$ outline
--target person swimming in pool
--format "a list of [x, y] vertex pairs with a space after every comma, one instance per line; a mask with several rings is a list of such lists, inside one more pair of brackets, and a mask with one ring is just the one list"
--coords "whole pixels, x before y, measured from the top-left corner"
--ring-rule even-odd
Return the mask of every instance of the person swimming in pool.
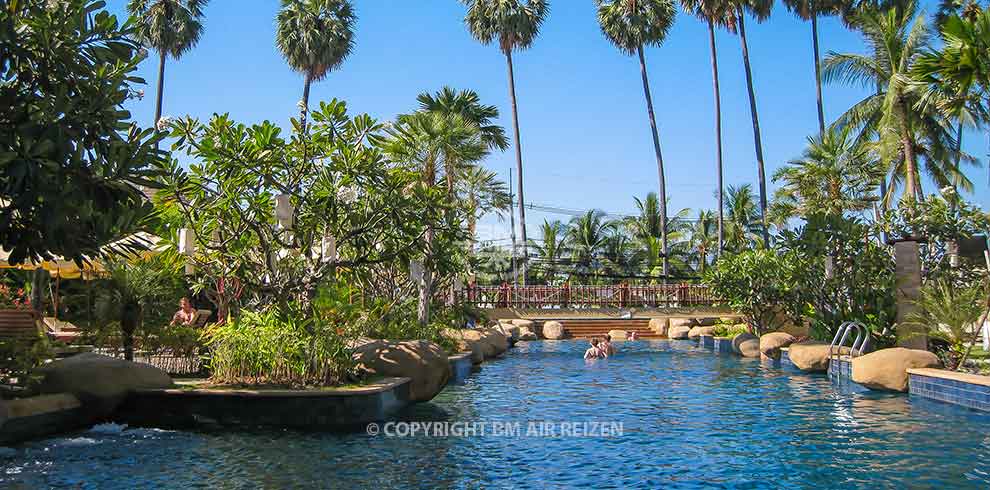
[[599, 339], [596, 337], [592, 337], [589, 342], [590, 346], [585, 352], [584, 359], [599, 359], [605, 357], [599, 346]]
[[611, 339], [610, 335], [606, 334], [603, 340], [599, 343], [598, 347], [602, 354], [602, 357], [607, 358], [615, 354], [615, 348], [611, 343]]
[[627, 340], [634, 341], [638, 340], [638, 335], [636, 331], [631, 331]]

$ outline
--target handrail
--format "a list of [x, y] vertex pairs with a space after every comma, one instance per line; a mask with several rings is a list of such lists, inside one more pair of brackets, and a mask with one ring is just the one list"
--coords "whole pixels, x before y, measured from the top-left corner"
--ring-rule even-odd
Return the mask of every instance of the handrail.
[[870, 337], [869, 329], [860, 322], [852, 321], [846, 321], [840, 325], [835, 334], [829, 348], [829, 355], [830, 359], [840, 358], [842, 355], [842, 347], [844, 347], [851, 331], [855, 330], [856, 335], [850, 348], [849, 353], [851, 357], [856, 357], [862, 355], [869, 343]]

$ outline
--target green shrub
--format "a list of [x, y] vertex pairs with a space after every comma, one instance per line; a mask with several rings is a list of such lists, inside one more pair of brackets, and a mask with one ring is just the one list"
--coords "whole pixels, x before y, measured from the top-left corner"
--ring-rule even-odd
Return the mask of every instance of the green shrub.
[[734, 255], [726, 254], [721, 257], [714, 268], [709, 270], [704, 277], [704, 282], [712, 289], [712, 293], [722, 301], [723, 305], [744, 315], [756, 334], [776, 329], [785, 318], [799, 319], [802, 306], [796, 287], [796, 279], [800, 265], [797, 255], [770, 250], [761, 249], [749, 250]]
[[748, 326], [740, 324], [736, 325], [730, 324], [720, 323], [715, 326], [713, 335], [717, 337], [726, 337], [733, 338], [739, 334], [749, 332]]

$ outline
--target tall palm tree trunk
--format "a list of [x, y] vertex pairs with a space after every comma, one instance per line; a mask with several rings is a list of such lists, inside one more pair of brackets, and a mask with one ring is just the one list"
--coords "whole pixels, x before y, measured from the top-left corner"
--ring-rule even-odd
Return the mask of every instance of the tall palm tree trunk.
[[526, 225], [523, 189], [522, 157], [520, 133], [518, 119], [517, 105], [515, 92], [513, 67], [511, 49], [505, 49], [507, 65], [510, 97], [512, 112], [516, 154], [516, 169], [518, 176], [518, 185], [517, 185], [520, 221], [521, 243], [523, 244], [522, 253], [522, 284], [525, 285], [528, 266], [528, 258]]
[[740, 6], [737, 10], [739, 32], [741, 41], [743, 58], [747, 84], [753, 127], [756, 157], [757, 156], [760, 197], [760, 209], [764, 247], [769, 246], [769, 236], [767, 220], [767, 197], [765, 169], [758, 115], [750, 63], [744, 23], [745, 12]]
[[724, 245], [724, 240], [723, 215], [724, 211], [723, 182], [723, 168], [721, 122], [720, 93], [715, 32], [713, 20], [708, 19], [708, 28], [713, 78], [715, 125], [716, 149], [718, 214], [717, 213], [718, 242], [717, 255], [721, 255]]
[[664, 279], [666, 280], [669, 270], [666, 204], [665, 173], [659, 137], [654, 111], [642, 45], [637, 48], [644, 91], [652, 133], [659, 178], [659, 207], [660, 213], [661, 247], [663, 256], [662, 267]]
[[162, 113], [163, 95], [164, 76], [166, 60], [166, 55], [165, 51], [160, 51], [160, 58], [157, 90], [156, 99], [156, 108], [154, 124], [156, 127]]
[[812, 28], [813, 46], [815, 69], [816, 92], [817, 100], [818, 118], [821, 136], [825, 133], [825, 122], [823, 105], [822, 86], [821, 79], [819, 42], [817, 20], [817, 14], [812, 10], [811, 22]]
[[310, 91], [312, 79], [312, 77], [307, 73], [304, 84], [304, 89], [302, 99], [302, 107], [300, 108], [301, 120], [301, 125], [304, 133], [305, 132], [307, 123], [308, 111], [308, 103], [310, 95]]
[[916, 202], [918, 198], [918, 193], [920, 190], [920, 186], [917, 180], [917, 163], [910, 131], [907, 120], [907, 108], [903, 99], [897, 102], [896, 106], [901, 119], [900, 130], [900, 136], [905, 168], [905, 189], [904, 198], [909, 201]]

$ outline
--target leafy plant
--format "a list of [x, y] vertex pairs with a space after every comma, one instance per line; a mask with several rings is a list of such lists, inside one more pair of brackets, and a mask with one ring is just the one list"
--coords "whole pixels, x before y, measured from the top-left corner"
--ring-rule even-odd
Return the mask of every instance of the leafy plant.
[[726, 337], [733, 338], [740, 334], [749, 332], [749, 328], [745, 325], [739, 324], [734, 325], [732, 324], [726, 324], [718, 323], [713, 330], [713, 335], [717, 337]]
[[953, 369], [958, 370], [962, 368], [974, 345], [978, 341], [990, 304], [986, 288], [982, 286], [956, 287], [944, 280], [931, 282], [924, 287], [915, 305], [917, 309], [908, 316], [908, 322], [923, 325], [930, 337], [947, 342], [947, 350], [939, 353], [944, 357], [945, 364]]
[[704, 282], [711, 288], [714, 295], [722, 300], [723, 304], [745, 316], [749, 324], [757, 335], [777, 329], [789, 317], [793, 320], [800, 319], [803, 307], [797, 289], [797, 276], [799, 272], [800, 262], [794, 253], [782, 253], [772, 250], [761, 249], [746, 251], [732, 255], [723, 255], [716, 264], [704, 277]]

